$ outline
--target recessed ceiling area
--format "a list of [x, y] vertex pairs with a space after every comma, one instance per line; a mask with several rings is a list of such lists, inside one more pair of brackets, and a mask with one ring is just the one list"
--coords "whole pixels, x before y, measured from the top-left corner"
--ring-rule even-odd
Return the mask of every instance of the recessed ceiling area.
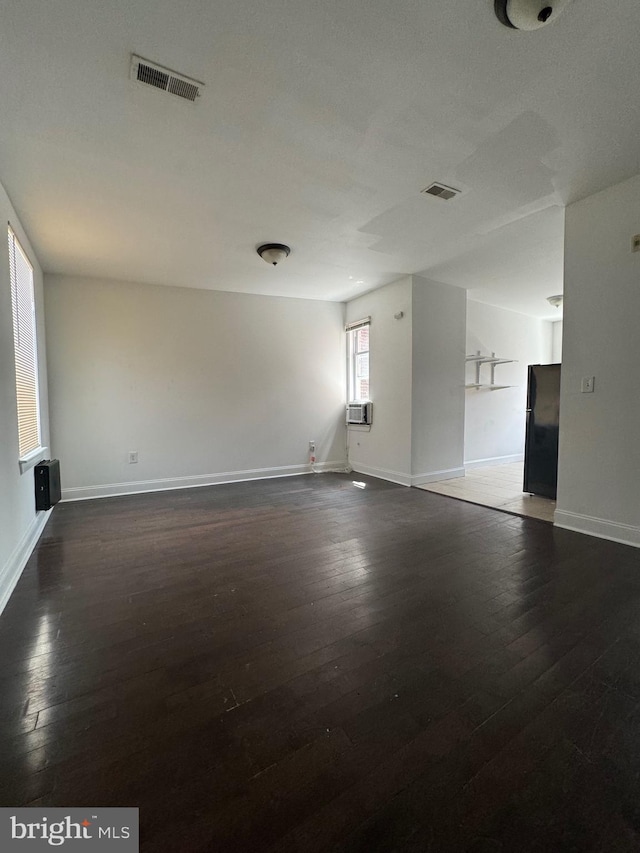
[[[65, 0], [55, 4], [41, 1], [5, 5], [0, 40], [0, 175], [46, 272], [315, 299], [344, 300], [413, 272], [469, 289], [474, 299], [557, 320], [545, 297], [562, 291], [563, 206], [640, 172], [640, 64], [635, 61], [640, 28], [636, 0], [619, 0], [613, 10], [594, 0], [574, 0], [556, 21], [535, 32], [508, 31], [494, 16], [492, 0], [449, 0], [445, 3], [371, 0], [284, 3], [219, 0], [215, 3], [119, 0], [104, 4]], [[129, 79], [132, 53], [205, 84], [194, 104]], [[293, 248], [287, 263], [271, 268], [256, 255], [257, 245], [282, 241]], [[445, 203], [420, 191], [435, 181], [462, 190], [460, 195]]]

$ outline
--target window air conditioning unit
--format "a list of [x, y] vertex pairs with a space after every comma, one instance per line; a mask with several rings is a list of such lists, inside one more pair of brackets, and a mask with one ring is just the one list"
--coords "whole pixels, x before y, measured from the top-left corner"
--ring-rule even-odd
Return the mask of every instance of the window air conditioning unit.
[[372, 404], [370, 401], [365, 403], [349, 403], [346, 408], [346, 424], [352, 424], [369, 425], [372, 421]]

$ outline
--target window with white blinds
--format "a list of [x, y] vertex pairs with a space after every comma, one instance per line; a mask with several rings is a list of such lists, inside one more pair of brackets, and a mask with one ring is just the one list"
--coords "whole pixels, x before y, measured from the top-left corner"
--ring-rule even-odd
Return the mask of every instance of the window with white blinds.
[[19, 455], [21, 459], [41, 446], [37, 365], [38, 367], [33, 269], [13, 230], [9, 227], [8, 236], [15, 358], [19, 441]]

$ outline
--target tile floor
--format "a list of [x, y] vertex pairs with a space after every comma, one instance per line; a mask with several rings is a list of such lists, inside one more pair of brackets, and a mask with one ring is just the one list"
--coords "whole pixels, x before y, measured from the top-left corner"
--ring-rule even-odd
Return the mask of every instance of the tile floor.
[[527, 494], [522, 492], [523, 472], [523, 462], [517, 462], [493, 466], [482, 467], [468, 470], [465, 477], [426, 484], [418, 487], [425, 490], [519, 515], [536, 518], [546, 521], [552, 522], [556, 503], [552, 499]]

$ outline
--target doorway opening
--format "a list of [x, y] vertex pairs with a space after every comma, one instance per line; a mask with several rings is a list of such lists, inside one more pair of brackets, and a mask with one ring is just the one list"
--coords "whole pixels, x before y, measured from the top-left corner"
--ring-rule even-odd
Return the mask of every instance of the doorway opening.
[[[528, 459], [527, 472], [531, 476], [531, 441], [525, 440], [533, 435], [542, 442], [542, 434], [529, 409], [532, 401], [530, 365], [540, 365], [538, 409], [544, 401], [544, 420], [548, 419], [549, 410], [555, 405], [555, 440], [557, 446], [557, 416], [559, 401], [559, 384], [557, 400], [547, 406], [547, 376], [558, 378], [558, 370], [547, 366], [561, 362], [562, 320], [547, 320], [467, 299], [467, 317], [465, 395], [464, 477], [426, 484], [420, 488], [508, 512], [553, 522], [556, 501], [542, 495], [552, 493], [542, 487], [540, 478], [528, 476], [528, 485], [536, 495], [523, 491], [525, 455]], [[548, 449], [551, 442], [547, 430], [542, 469], [549, 468]]]

